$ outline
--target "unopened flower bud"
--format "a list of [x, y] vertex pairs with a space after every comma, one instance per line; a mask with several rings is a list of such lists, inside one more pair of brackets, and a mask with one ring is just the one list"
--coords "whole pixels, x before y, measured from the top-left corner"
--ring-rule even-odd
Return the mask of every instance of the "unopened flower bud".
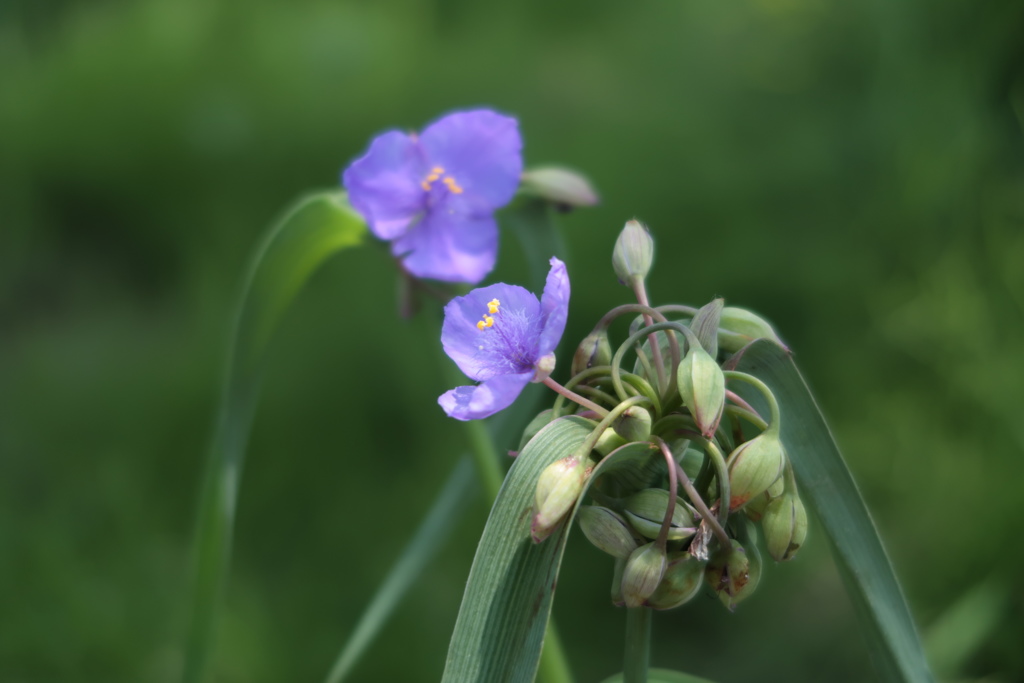
[[762, 519], [762, 527], [768, 552], [777, 561], [791, 560], [806, 539], [808, 523], [806, 510], [801, 500], [795, 493], [787, 492], [769, 503]]
[[[664, 489], [650, 488], [635, 493], [626, 500], [624, 508], [625, 517], [633, 528], [646, 538], [653, 539], [657, 538], [666, 514], [670, 493]], [[696, 531], [696, 525], [693, 514], [687, 505], [677, 496], [668, 534], [668, 540], [680, 540], [691, 537]]]
[[571, 374], [574, 376], [591, 367], [605, 365], [609, 365], [613, 356], [607, 331], [601, 330], [593, 332], [582, 341], [576, 351], [571, 366]]
[[628, 558], [623, 572], [622, 585], [622, 596], [626, 607], [638, 607], [643, 605], [653, 594], [661, 582], [665, 572], [667, 562], [665, 552], [653, 542], [637, 548]]
[[754, 497], [743, 508], [742, 512], [753, 522], [757, 522], [761, 520], [769, 503], [783, 494], [784, 490], [784, 482], [785, 476], [778, 478], [765, 492]]
[[779, 479], [785, 462], [784, 450], [776, 429], [770, 428], [753, 439], [738, 446], [730, 455], [727, 461], [729, 473], [730, 493], [730, 511], [737, 510], [759, 495], [763, 493]]
[[523, 172], [521, 179], [523, 189], [551, 202], [563, 209], [596, 205], [599, 201], [597, 194], [587, 179], [580, 174], [564, 168], [554, 167], [540, 167]]
[[705, 578], [708, 584], [716, 593], [724, 604], [731, 610], [742, 600], [751, 595], [759, 581], [761, 570], [761, 562], [755, 546], [751, 543], [749, 552], [736, 540], [732, 540], [731, 548], [719, 549], [712, 557], [705, 572]]
[[718, 341], [721, 348], [727, 352], [734, 353], [756, 339], [766, 338], [771, 340], [788, 350], [771, 325], [765, 320], [752, 312], [742, 308], [732, 307], [725, 307], [722, 311], [718, 336]]
[[639, 545], [634, 535], [626, 521], [612, 510], [602, 507], [588, 505], [580, 507], [577, 516], [577, 521], [584, 534], [591, 543], [599, 549], [617, 558], [627, 558]]
[[650, 412], [639, 406], [631, 406], [618, 417], [613, 424], [614, 429], [626, 442], [646, 441], [651, 435], [652, 418]]
[[521, 451], [532, 438], [542, 429], [552, 421], [553, 411], [550, 409], [546, 409], [534, 417], [526, 427], [523, 432], [518, 449]]
[[568, 456], [553, 463], [543, 470], [538, 480], [535, 495], [535, 513], [532, 523], [531, 534], [535, 542], [540, 542], [549, 536], [576, 502], [580, 495], [590, 469], [577, 456]]
[[594, 446], [594, 450], [603, 456], [607, 455], [616, 449], [627, 443], [615, 430], [609, 427], [603, 432]]
[[725, 379], [719, 364], [699, 345], [692, 345], [679, 365], [677, 377], [678, 388], [684, 404], [690, 411], [701, 433], [709, 439], [715, 432], [721, 419], [725, 403]]
[[653, 262], [654, 252], [653, 239], [645, 226], [636, 220], [631, 220], [626, 223], [617, 240], [613, 252], [612, 261], [615, 272], [620, 282], [630, 287], [634, 282], [643, 281], [649, 272]]
[[650, 607], [661, 610], [673, 609], [687, 602], [697, 595], [700, 589], [704, 574], [704, 564], [695, 558], [687, 552], [677, 552], [668, 554], [665, 573], [661, 583], [645, 604]]
[[549, 377], [555, 368], [556, 360], [554, 353], [549, 353], [537, 360], [534, 365], [534, 376], [530, 382], [538, 383], [542, 382]]

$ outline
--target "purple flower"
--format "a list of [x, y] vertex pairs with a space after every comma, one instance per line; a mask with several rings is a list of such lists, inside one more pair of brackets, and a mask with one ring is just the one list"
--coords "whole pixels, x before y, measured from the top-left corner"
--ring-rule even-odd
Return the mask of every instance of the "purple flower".
[[522, 170], [521, 141], [516, 120], [485, 109], [449, 114], [427, 127], [420, 136], [391, 130], [373, 139], [368, 152], [345, 169], [342, 179], [352, 205], [365, 218], [371, 231], [379, 238], [391, 241], [391, 250], [409, 272], [418, 277], [457, 282], [479, 283], [494, 267], [498, 243], [498, 231], [493, 212], [510, 201], [518, 187]]
[[461, 386], [447, 392], [439, 398], [439, 403], [449, 416], [462, 420], [485, 418], [509, 406], [530, 381], [544, 381], [555, 364], [553, 352], [561, 338], [566, 324], [570, 287], [565, 264], [553, 257], [541, 300], [522, 287], [500, 283], [473, 290], [465, 296], [453, 298], [446, 306], [441, 338], [444, 350], [466, 375], [481, 383], [473, 386]]

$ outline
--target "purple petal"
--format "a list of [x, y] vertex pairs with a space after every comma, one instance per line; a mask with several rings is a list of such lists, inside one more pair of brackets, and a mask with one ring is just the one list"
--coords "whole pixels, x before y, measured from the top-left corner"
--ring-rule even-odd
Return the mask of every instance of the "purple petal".
[[493, 378], [475, 386], [461, 386], [447, 392], [438, 398], [438, 402], [449, 416], [462, 421], [485, 418], [509, 406], [532, 379], [533, 372], [514, 375], [505, 375]]
[[518, 188], [522, 171], [521, 142], [517, 120], [486, 109], [454, 113], [444, 117], [425, 129], [420, 140], [432, 164], [440, 167], [462, 187], [467, 197], [473, 197], [486, 209], [493, 210], [508, 203]]
[[405, 234], [392, 242], [392, 254], [402, 257], [405, 268], [415, 276], [451, 282], [478, 283], [494, 268], [498, 246], [498, 225], [492, 216], [469, 216], [447, 211], [447, 203], [442, 203], [426, 214], [423, 219]]
[[348, 193], [350, 203], [365, 218], [370, 229], [380, 239], [391, 240], [402, 235], [416, 216], [425, 210], [425, 193], [420, 184], [427, 171], [427, 164], [422, 149], [414, 137], [397, 131], [390, 131], [375, 138], [366, 154], [352, 163], [344, 172], [342, 182]]
[[543, 327], [538, 347], [538, 355], [542, 356], [554, 351], [562, 336], [566, 325], [570, 292], [570, 285], [565, 264], [553, 256], [550, 260], [551, 265], [541, 300], [542, 323]]
[[[476, 289], [464, 296], [454, 298], [445, 307], [441, 338], [445, 352], [468, 377], [477, 381], [489, 379], [499, 374], [514, 374], [525, 371], [535, 360], [536, 339], [539, 335], [540, 305], [535, 296], [523, 287], [499, 283]], [[489, 310], [488, 303], [493, 299], [499, 299], [499, 312], [492, 316], [495, 322], [492, 328], [481, 330], [476, 325]], [[528, 348], [528, 358], [518, 364], [514, 358], [516, 345]]]

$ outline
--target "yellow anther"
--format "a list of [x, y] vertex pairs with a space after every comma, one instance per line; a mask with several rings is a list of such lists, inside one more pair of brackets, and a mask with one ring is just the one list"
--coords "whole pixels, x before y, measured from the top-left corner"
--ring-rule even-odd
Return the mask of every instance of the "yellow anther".
[[435, 174], [439, 176], [444, 173], [444, 168], [439, 166], [435, 166], [431, 171], [432, 174]]
[[486, 326], [484, 321], [482, 319], [481, 321], [477, 322], [476, 326], [477, 326], [478, 330], [482, 331], [484, 330]]
[[428, 192], [432, 189], [429, 181], [425, 180], [421, 182], [421, 186], [423, 190]]
[[488, 315], [484, 315], [482, 320], [477, 322], [476, 327], [477, 325], [478, 330], [482, 331], [486, 328], [493, 327], [494, 321], [493, 317]]
[[431, 173], [431, 174], [427, 176], [426, 180], [431, 183], [436, 181], [440, 177], [439, 174], [435, 173]]
[[495, 298], [491, 300], [488, 304], [488, 313], [494, 314], [498, 312], [500, 304], [499, 300]]

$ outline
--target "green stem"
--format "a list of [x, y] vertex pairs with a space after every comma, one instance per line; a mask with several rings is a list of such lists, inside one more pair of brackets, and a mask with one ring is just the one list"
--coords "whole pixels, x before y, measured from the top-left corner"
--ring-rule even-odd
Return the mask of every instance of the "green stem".
[[779, 420], [780, 412], [778, 404], [773, 394], [768, 386], [758, 378], [743, 372], [735, 371], [723, 371], [726, 380], [738, 380], [754, 386], [764, 397], [768, 403], [771, 417], [770, 421], [769, 428], [777, 431], [779, 428]]
[[[626, 351], [635, 343], [646, 335], [653, 335], [654, 331], [671, 330], [685, 334], [690, 330], [676, 323], [667, 322], [665, 323], [657, 323], [647, 327], [633, 334], [622, 344], [618, 348], [613, 356], [611, 364], [611, 379], [617, 393], [621, 398], [625, 398], [626, 394], [622, 384], [621, 371], [620, 367]], [[679, 349], [676, 345], [672, 350], [672, 366], [674, 375], [680, 361]], [[674, 382], [670, 381], [669, 386], [669, 393], [674, 386]], [[658, 411], [660, 417], [660, 405]], [[668, 394], [663, 395], [667, 398]]]
[[648, 672], [650, 653], [651, 619], [651, 609], [644, 607], [626, 608], [626, 624], [623, 683], [646, 683], [648, 679]]
[[[656, 335], [652, 333], [648, 337], [651, 348], [651, 355], [656, 368], [658, 388], [663, 395], [667, 395], [668, 389], [667, 379], [658, 341]], [[634, 292], [640, 305], [647, 307], [650, 305], [648, 299], [645, 284], [642, 278], [635, 278], [633, 285]], [[649, 314], [644, 313], [643, 318], [646, 326], [650, 327], [653, 321]]]
[[546, 377], [542, 383], [557, 393], [575, 402], [580, 405], [593, 411], [600, 417], [605, 417], [608, 413], [607, 409], [561, 385], [550, 377]]

